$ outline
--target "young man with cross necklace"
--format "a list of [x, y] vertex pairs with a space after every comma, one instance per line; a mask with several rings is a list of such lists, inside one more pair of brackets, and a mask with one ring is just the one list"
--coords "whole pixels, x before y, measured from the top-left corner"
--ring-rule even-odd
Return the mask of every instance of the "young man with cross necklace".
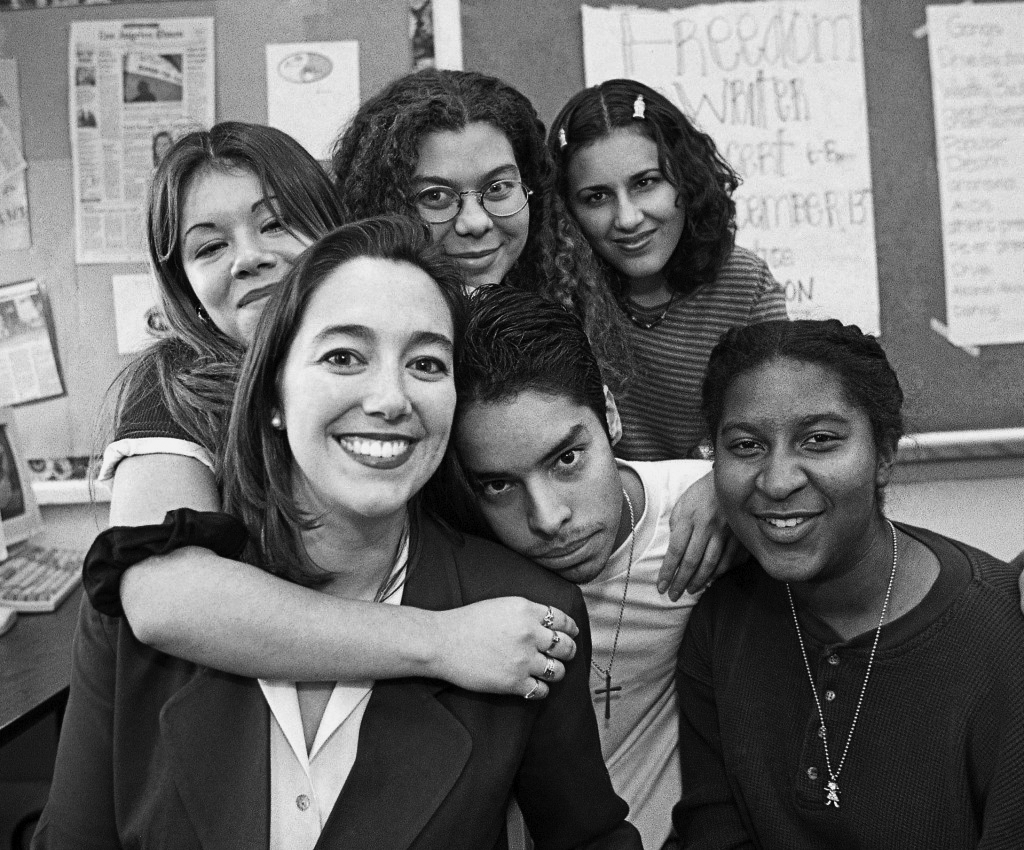
[[676, 600], [658, 592], [658, 575], [668, 544], [670, 514], [679, 496], [710, 471], [710, 462], [685, 460], [642, 463], [616, 462], [611, 446], [618, 419], [585, 334], [577, 319], [561, 306], [506, 286], [478, 293], [456, 375], [459, 400], [453, 433], [460, 463], [474, 494], [483, 529], [462, 515], [454, 523], [484, 533], [580, 586], [587, 603], [593, 641], [591, 680], [604, 757], [616, 791], [630, 804], [630, 821], [640, 830], [645, 847], [661, 850], [671, 839], [671, 810], [681, 793], [675, 672], [677, 652], [695, 596], [685, 593]]

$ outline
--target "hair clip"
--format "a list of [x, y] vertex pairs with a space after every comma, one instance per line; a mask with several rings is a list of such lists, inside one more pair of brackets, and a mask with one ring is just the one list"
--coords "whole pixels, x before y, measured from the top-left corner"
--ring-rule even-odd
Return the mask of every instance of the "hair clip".
[[564, 127], [559, 129], [558, 134], [560, 149], [564, 149], [568, 144], [566, 133]]
[[646, 104], [643, 94], [638, 94], [634, 102], [632, 118], [644, 120], [646, 116]]

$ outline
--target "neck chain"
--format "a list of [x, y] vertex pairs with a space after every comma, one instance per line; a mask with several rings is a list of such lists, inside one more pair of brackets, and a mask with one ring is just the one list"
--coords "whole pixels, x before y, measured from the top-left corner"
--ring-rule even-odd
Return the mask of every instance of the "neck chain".
[[844, 765], [862, 705], [868, 681], [879, 641], [880, 633], [890, 600], [898, 559], [897, 536], [895, 526], [887, 520], [892, 536], [892, 547], [893, 551], [891, 572], [863, 683], [857, 703], [844, 749], [835, 771], [833, 771], [828, 747], [827, 730], [820, 700], [816, 688], [804, 642], [801, 634], [790, 586], [786, 584], [787, 594], [801, 651], [821, 724], [820, 729], [826, 764], [830, 779], [826, 787], [826, 807], [833, 805], [839, 809], [839, 792], [838, 779]]
[[592, 659], [592, 665], [596, 671], [605, 677], [605, 687], [597, 689], [593, 693], [605, 696], [605, 720], [610, 719], [610, 697], [612, 692], [621, 691], [621, 686], [611, 687], [611, 673], [622, 623], [624, 611], [634, 557], [635, 543], [635, 517], [632, 502], [625, 488], [623, 488], [622, 492], [627, 505], [630, 521], [630, 542], [629, 557], [622, 596], [612, 648], [607, 668], [602, 668]]
[[630, 300], [628, 296], [621, 299], [620, 304], [626, 315], [633, 324], [645, 330], [650, 330], [658, 326], [663, 322], [676, 299], [677, 293], [673, 291], [668, 301], [659, 315], [650, 320], [646, 320], [635, 314], [630, 306]]

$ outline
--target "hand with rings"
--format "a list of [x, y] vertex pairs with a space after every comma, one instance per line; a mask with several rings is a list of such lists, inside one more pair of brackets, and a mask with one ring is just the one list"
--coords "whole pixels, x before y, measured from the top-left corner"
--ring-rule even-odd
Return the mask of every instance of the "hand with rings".
[[430, 634], [437, 635], [432, 672], [434, 676], [472, 691], [525, 696], [528, 692], [532, 701], [547, 697], [550, 683], [559, 681], [565, 674], [564, 664], [573, 658], [576, 651], [575, 636], [579, 631], [573, 619], [557, 607], [536, 603], [520, 597], [508, 597], [482, 601], [456, 609], [428, 614], [437, 623], [430, 628]]

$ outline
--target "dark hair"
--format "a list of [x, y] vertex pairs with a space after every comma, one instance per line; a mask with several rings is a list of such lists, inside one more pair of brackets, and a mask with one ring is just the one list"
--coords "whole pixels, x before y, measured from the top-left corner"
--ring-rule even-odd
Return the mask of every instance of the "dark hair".
[[401, 77], [362, 105], [333, 148], [332, 167], [338, 195], [349, 219], [387, 213], [416, 214], [411, 189], [422, 139], [432, 131], [460, 131], [473, 122], [487, 122], [502, 132], [510, 142], [523, 183], [531, 190], [529, 235], [524, 249], [505, 281], [520, 289], [538, 292], [580, 313], [612, 385], [620, 382], [629, 372], [629, 357], [619, 312], [607, 290], [604, 273], [582, 233], [564, 207], [555, 187], [555, 168], [544, 141], [544, 126], [528, 98], [501, 79], [473, 72], [427, 69]]
[[159, 291], [160, 313], [150, 317], [150, 327], [161, 339], [126, 370], [117, 404], [119, 418], [129, 397], [146, 388], [137, 384], [155, 368], [163, 397], [175, 421], [198, 443], [216, 453], [217, 442], [223, 432], [242, 346], [199, 315], [200, 303], [187, 278], [181, 256], [180, 223], [182, 210], [194, 180], [206, 170], [244, 171], [253, 174], [287, 230], [311, 241], [341, 222], [341, 212], [329, 180], [317, 161], [290, 136], [274, 128], [237, 122], [221, 122], [209, 130], [193, 131], [181, 137], [162, 159], [150, 186], [147, 231], [149, 254]]
[[[558, 166], [558, 190], [570, 209], [567, 177], [569, 162], [579, 150], [607, 136], [618, 129], [631, 129], [643, 134], [657, 145], [660, 169], [681, 194], [678, 203], [686, 213], [683, 234], [663, 271], [671, 289], [686, 293], [714, 280], [733, 248], [735, 237], [735, 204], [731, 196], [740, 181], [736, 173], [720, 154], [710, 136], [698, 130], [682, 112], [664, 96], [648, 86], [634, 80], [613, 79], [579, 92], [566, 103], [553, 122], [547, 144]], [[611, 269], [619, 298], [628, 295], [628, 279]], [[634, 105], [641, 94], [645, 104], [644, 118], [634, 118]], [[563, 133], [567, 145], [560, 144]]]
[[254, 564], [298, 583], [311, 586], [321, 584], [327, 578], [305, 555], [299, 531], [316, 527], [321, 518], [303, 513], [294, 503], [291, 479], [293, 461], [285, 433], [271, 426], [272, 411], [279, 406], [278, 379], [310, 300], [322, 284], [340, 265], [359, 258], [374, 258], [408, 263], [422, 270], [434, 280], [451, 313], [457, 358], [468, 311], [461, 274], [438, 246], [431, 245], [425, 225], [403, 216], [383, 216], [346, 224], [309, 246], [271, 296], [258, 324], [254, 340], [243, 362], [232, 407], [222, 465], [223, 502], [225, 510], [240, 518], [249, 530], [252, 542], [245, 556]]
[[830, 370], [840, 382], [847, 400], [866, 414], [870, 420], [876, 449], [894, 454], [904, 430], [901, 412], [904, 396], [896, 375], [877, 339], [865, 334], [856, 325], [846, 325], [833, 320], [774, 320], [731, 329], [724, 333], [712, 352], [702, 390], [702, 410], [713, 440], [716, 440], [723, 413], [724, 400], [730, 386], [740, 375], [775, 360], [786, 359], [819, 365]]
[[568, 397], [574, 402], [591, 408], [607, 431], [604, 389], [599, 365], [579, 319], [564, 307], [535, 294], [492, 285], [476, 290], [462, 351], [456, 370], [457, 405], [456, 422], [468, 406], [476, 402], [490, 403], [510, 400], [525, 391]]

